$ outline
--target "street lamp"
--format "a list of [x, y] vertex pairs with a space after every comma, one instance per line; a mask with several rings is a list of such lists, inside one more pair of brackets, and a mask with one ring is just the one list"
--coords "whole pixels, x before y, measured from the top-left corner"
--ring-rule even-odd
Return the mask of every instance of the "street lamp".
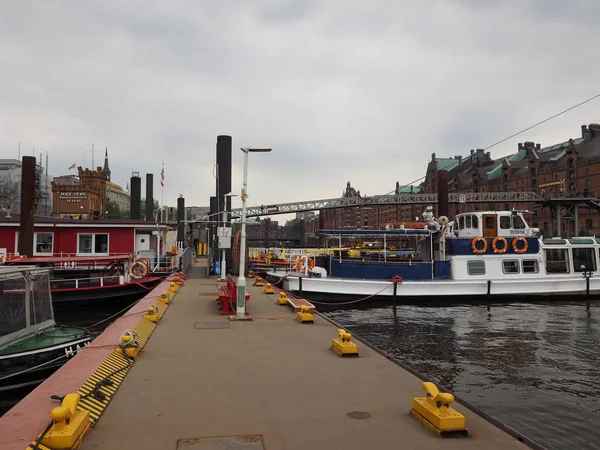
[[247, 178], [248, 156], [248, 152], [271, 152], [272, 148], [253, 148], [247, 147], [241, 149], [244, 154], [243, 186], [241, 191], [242, 207], [242, 215], [241, 220], [242, 224], [241, 228], [240, 257], [239, 274], [237, 282], [237, 305], [235, 318], [238, 320], [242, 320], [246, 319], [245, 314], [245, 303], [246, 289], [245, 270], [246, 236], [246, 208], [247, 186]]
[[[220, 275], [219, 281], [226, 281], [226, 248], [230, 248], [231, 244], [227, 247], [223, 246], [221, 249], [222, 258], [221, 256]], [[228, 221], [227, 216], [228, 212], [226, 208], [227, 202], [225, 198], [224, 203], [225, 208], [222, 212], [222, 221], [223, 237], [227, 237], [226, 232], [227, 234], [227, 223]], [[233, 197], [238, 195], [236, 194], [232, 194], [231, 192], [223, 196], [225, 197]], [[229, 236], [229, 241], [231, 242], [231, 233]], [[221, 243], [219, 241], [219, 246]]]

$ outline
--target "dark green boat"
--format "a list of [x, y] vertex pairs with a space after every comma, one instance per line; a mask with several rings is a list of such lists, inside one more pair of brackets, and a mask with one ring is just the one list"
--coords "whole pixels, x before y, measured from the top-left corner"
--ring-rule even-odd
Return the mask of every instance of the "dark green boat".
[[50, 274], [48, 269], [28, 267], [0, 267], [0, 397], [4, 400], [14, 396], [21, 396], [24, 390], [30, 390], [39, 384], [90, 342], [91, 338], [89, 332], [83, 328], [57, 325], [55, 322], [50, 289]]

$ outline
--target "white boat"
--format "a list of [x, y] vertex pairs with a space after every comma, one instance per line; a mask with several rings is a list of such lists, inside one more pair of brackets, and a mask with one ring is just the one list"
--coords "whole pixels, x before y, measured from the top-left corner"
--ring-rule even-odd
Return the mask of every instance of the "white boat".
[[[382, 236], [384, 242], [400, 238], [416, 240], [414, 258], [406, 258], [402, 261], [370, 261], [364, 258], [343, 258], [341, 251], [334, 257], [328, 257], [325, 266], [307, 270], [311, 265], [305, 256], [307, 269], [302, 272], [268, 272], [269, 278], [281, 280], [283, 289], [307, 298], [335, 303], [349, 298], [380, 297], [394, 297], [399, 301], [439, 301], [514, 300], [524, 296], [528, 300], [600, 295], [600, 273], [598, 269], [598, 252], [600, 248], [600, 238], [591, 237], [559, 238], [546, 238], [539, 235], [539, 230], [528, 226], [524, 211], [480, 211], [456, 215], [456, 222], [450, 222], [443, 216], [436, 220], [429, 212], [423, 213], [428, 224], [424, 229], [378, 230], [326, 230], [321, 233], [342, 241], [351, 237]], [[384, 247], [384, 255], [391, 253]]]

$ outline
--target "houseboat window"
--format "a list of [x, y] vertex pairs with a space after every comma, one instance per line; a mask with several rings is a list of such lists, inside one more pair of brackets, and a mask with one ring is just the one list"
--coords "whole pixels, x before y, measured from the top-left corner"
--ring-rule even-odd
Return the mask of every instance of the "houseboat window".
[[472, 223], [471, 218], [473, 217], [469, 215], [467, 216], [466, 217], [465, 224], [465, 228], [472, 228]]
[[503, 273], [508, 274], [520, 273], [519, 272], [519, 264], [518, 260], [503, 260], [502, 263]]
[[52, 255], [53, 249], [53, 233], [36, 232], [34, 235], [34, 242], [35, 254], [42, 255]]
[[516, 215], [514, 216], [513, 217], [513, 227], [516, 229], [523, 229], [527, 226], [521, 216]]
[[460, 216], [459, 219], [459, 229], [461, 229], [461, 230], [465, 228], [464, 221], [464, 216]]
[[573, 256], [574, 272], [592, 271], [596, 271], [596, 262], [595, 253], [593, 248], [572, 248]]
[[566, 249], [545, 249], [546, 263], [546, 269], [547, 273], [569, 273], [568, 254]]
[[503, 229], [509, 229], [511, 228], [510, 217], [508, 216], [501, 216], [500, 219], [500, 228]]
[[78, 234], [78, 254], [100, 255], [104, 254], [108, 254], [108, 234]]
[[522, 263], [522, 272], [525, 273], [538, 273], [539, 271], [538, 261], [536, 260], [523, 260]]
[[472, 228], [473, 228], [477, 229], [478, 227], [478, 217], [476, 216], [472, 216]]
[[476, 260], [472, 260], [467, 262], [467, 266], [468, 274], [471, 275], [485, 275], [486, 272], [485, 267], [485, 261]]

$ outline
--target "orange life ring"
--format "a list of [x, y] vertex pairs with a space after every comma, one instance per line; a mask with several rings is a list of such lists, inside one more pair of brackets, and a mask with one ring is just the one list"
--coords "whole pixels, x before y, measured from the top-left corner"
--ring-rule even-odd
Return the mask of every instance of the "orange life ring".
[[[304, 270], [305, 268], [304, 258], [300, 256], [296, 264], [296, 270], [300, 272]], [[315, 264], [313, 259], [309, 257], [307, 258], [308, 270], [309, 271], [313, 269]]]
[[[506, 252], [508, 248], [508, 244], [506, 239], [502, 236], [498, 236], [493, 239], [492, 244], [493, 253], [502, 254]], [[497, 245], [498, 241], [503, 243], [503, 247], [498, 249]]]
[[[513, 251], [518, 254], [522, 254], [526, 252], [528, 249], [528, 243], [524, 236], [520, 236], [515, 238], [514, 237], [512, 244]], [[520, 242], [524, 243], [522, 248], [518, 248], [518, 243]]]
[[[480, 236], [476, 237], [472, 240], [472, 249], [474, 253], [478, 254], [482, 254], [486, 252], [488, 247], [488, 245], [487, 241], [484, 237]], [[483, 242], [483, 246], [480, 250], [477, 246], [478, 242]]]

